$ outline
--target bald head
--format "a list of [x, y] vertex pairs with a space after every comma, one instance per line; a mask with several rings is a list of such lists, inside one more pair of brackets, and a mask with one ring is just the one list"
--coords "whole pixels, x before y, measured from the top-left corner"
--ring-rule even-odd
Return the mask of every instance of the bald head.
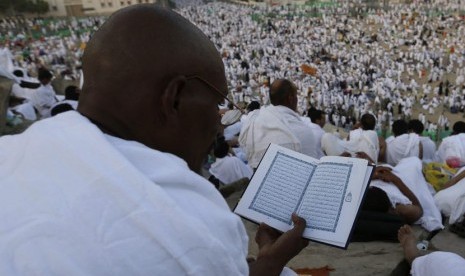
[[296, 111], [297, 107], [297, 90], [295, 85], [290, 81], [286, 79], [278, 79], [273, 82], [270, 88], [270, 102], [274, 105], [280, 105], [285, 106], [295, 111]]
[[208, 88], [189, 77], [193, 75], [199, 76], [223, 91], [227, 91], [223, 64], [220, 56], [212, 42], [197, 27], [175, 12], [155, 5], [135, 5], [116, 12], [108, 20], [93, 36], [86, 48], [83, 59], [84, 83], [80, 99], [78, 111], [90, 119], [105, 132], [123, 139], [138, 141], [152, 148], [170, 152], [179, 155], [184, 155], [174, 145], [176, 138], [172, 136], [181, 134], [180, 130], [185, 125], [179, 109], [201, 99], [208, 101], [201, 93]]

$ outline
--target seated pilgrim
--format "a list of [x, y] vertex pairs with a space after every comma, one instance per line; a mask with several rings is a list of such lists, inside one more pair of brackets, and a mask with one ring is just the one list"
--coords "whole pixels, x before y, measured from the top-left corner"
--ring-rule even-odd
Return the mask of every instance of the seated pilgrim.
[[38, 71], [38, 79], [41, 84], [39, 88], [35, 91], [32, 98], [32, 102], [34, 106], [37, 110], [41, 118], [46, 118], [51, 116], [50, 112], [51, 108], [57, 101], [56, 95], [51, 83], [53, 76], [51, 72], [44, 68], [40, 68]]
[[430, 137], [426, 136], [422, 136], [423, 130], [424, 132], [424, 127], [423, 123], [419, 120], [418, 119], [414, 119], [409, 121], [408, 126], [409, 132], [411, 132], [416, 133], [419, 137], [422, 149], [422, 160], [424, 163], [428, 163], [433, 161], [436, 150], [436, 144], [432, 141]]
[[362, 115], [359, 126], [350, 132], [347, 140], [342, 140], [330, 133], [323, 134], [321, 142], [322, 148], [326, 155], [333, 156], [350, 156], [362, 158], [369, 160], [372, 163], [376, 163], [379, 158], [380, 151], [379, 140], [377, 134], [374, 130], [376, 123], [375, 117], [371, 114], [366, 114]]
[[271, 105], [262, 107], [261, 109], [254, 111], [243, 126], [239, 138], [239, 142], [241, 146], [246, 152], [249, 165], [255, 169], [259, 163], [270, 143], [274, 143], [293, 150], [313, 157], [317, 157], [315, 139], [311, 130], [305, 123], [301, 121], [299, 114], [296, 112], [298, 99], [296, 86], [290, 81], [285, 79], [278, 79], [273, 82], [270, 89], [270, 97]]
[[419, 136], [415, 133], [408, 133], [408, 127], [407, 123], [403, 120], [395, 120], [392, 126], [392, 131], [395, 137], [391, 137], [386, 140], [386, 162], [393, 166], [397, 165], [403, 158], [411, 157], [413, 156], [418, 157], [422, 160], [422, 149]]
[[465, 213], [465, 167], [462, 167], [455, 175], [453, 178], [444, 184], [443, 189], [438, 192], [434, 195], [434, 199], [436, 204], [443, 215], [449, 218], [449, 224], [451, 225], [457, 222], [463, 221], [463, 217]]
[[309, 120], [305, 120], [303, 121], [307, 123], [311, 129], [315, 138], [316, 144], [317, 155], [316, 158], [320, 158], [325, 155], [321, 147], [321, 140], [325, 132], [323, 128], [326, 122], [326, 116], [324, 111], [313, 108], [310, 108], [307, 115]]
[[250, 167], [237, 157], [230, 154], [230, 145], [221, 137], [217, 139], [213, 152], [216, 159], [214, 163], [210, 167], [209, 171], [212, 175], [218, 179], [225, 185], [227, 185], [243, 178], [247, 178], [250, 179], [253, 173], [253, 171]]
[[68, 86], [65, 90], [65, 99], [62, 101], [60, 101], [53, 105], [50, 111], [51, 112], [51, 116], [54, 116], [60, 113], [61, 113], [72, 110], [76, 110], [78, 106], [79, 95], [80, 91], [78, 87], [71, 85], [72, 86]]
[[24, 119], [28, 120], [33, 121], [37, 119], [37, 115], [33, 105], [31, 101], [34, 90], [26, 87], [21, 86], [21, 82], [26, 79], [22, 70], [13, 70], [13, 75], [17, 78], [20, 83], [15, 83], [12, 85], [10, 99], [10, 110], [14, 113], [21, 114]]
[[444, 163], [450, 158], [459, 158], [462, 162], [465, 161], [465, 122], [461, 121], [457, 121], [453, 126], [453, 131], [451, 135], [443, 140], [438, 148], [434, 158], [436, 162]]
[[246, 110], [246, 114], [245, 114], [241, 117], [241, 121], [243, 125], [246, 124], [247, 121], [249, 117], [253, 116], [252, 115], [255, 111], [260, 109], [260, 103], [257, 101], [251, 101], [247, 106]]
[[247, 163], [247, 158], [244, 150], [239, 146], [238, 139], [241, 129], [243, 124], [242, 119], [245, 115], [243, 115], [241, 110], [237, 109], [233, 109], [226, 111], [223, 115], [221, 119], [221, 126], [224, 127], [223, 133], [223, 137], [230, 146], [235, 156], [236, 156], [243, 162]]

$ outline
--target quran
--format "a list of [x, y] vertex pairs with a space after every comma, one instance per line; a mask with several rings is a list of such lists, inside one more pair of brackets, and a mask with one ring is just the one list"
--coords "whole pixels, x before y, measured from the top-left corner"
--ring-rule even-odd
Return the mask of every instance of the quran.
[[354, 158], [334, 156], [324, 156], [319, 160], [274, 144], [270, 144], [240, 201], [234, 210], [240, 216], [257, 223], [265, 223], [278, 230], [284, 232], [293, 228], [291, 217], [293, 212], [305, 219], [307, 223], [303, 236], [310, 240], [346, 249], [349, 243], [354, 223], [369, 183], [374, 166], [368, 164], [367, 160]]

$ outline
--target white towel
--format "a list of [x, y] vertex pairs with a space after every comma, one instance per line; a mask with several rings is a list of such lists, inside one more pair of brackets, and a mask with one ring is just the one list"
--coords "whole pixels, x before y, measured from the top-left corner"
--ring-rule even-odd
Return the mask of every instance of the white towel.
[[[301, 151], [301, 142], [293, 133], [289, 126], [283, 121], [283, 117], [278, 106], [271, 105], [263, 107], [259, 110], [254, 112], [243, 126], [239, 138], [240, 146], [245, 149], [247, 155], [248, 163], [252, 168], [256, 168], [271, 142], [299, 152]], [[299, 121], [301, 120], [297, 117]]]
[[447, 252], [436, 251], [426, 255], [418, 257], [412, 262], [412, 266], [411, 271], [412, 276], [435, 276], [439, 275], [444, 276], [465, 276], [465, 259], [458, 255], [453, 253]]
[[247, 255], [247, 239], [245, 230], [239, 218], [231, 213], [223, 198], [207, 180], [189, 170], [185, 161], [173, 155], [153, 150], [139, 143], [127, 141], [105, 135], [85, 118], [72, 111], [33, 124], [25, 133], [17, 136], [5, 136], [0, 139], [0, 224], [0, 275], [201, 275], [248, 275], [248, 267], [245, 259]]
[[419, 157], [419, 146], [420, 140], [418, 135], [414, 133], [404, 134], [396, 137], [388, 142], [387, 143], [386, 153], [387, 157], [387, 163], [393, 166], [397, 165], [403, 158], [411, 157], [412, 156]]

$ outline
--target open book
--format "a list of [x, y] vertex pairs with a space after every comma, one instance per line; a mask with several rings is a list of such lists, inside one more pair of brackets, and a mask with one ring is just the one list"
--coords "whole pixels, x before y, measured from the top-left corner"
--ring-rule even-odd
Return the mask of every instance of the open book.
[[307, 239], [347, 249], [354, 222], [368, 186], [374, 167], [368, 164], [367, 160], [354, 158], [331, 156], [325, 156], [319, 160], [271, 143], [234, 212], [245, 218], [258, 223], [264, 222], [274, 228], [284, 232], [292, 228], [291, 214], [295, 213], [307, 220], [307, 227], [303, 235]]

